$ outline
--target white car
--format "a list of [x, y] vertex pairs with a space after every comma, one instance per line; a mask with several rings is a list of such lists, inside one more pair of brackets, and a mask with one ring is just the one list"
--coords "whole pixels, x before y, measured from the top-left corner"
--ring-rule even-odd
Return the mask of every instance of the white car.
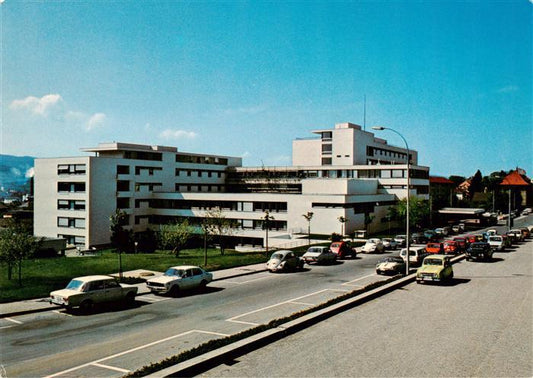
[[396, 242], [398, 247], [405, 247], [406, 243], [406, 235], [396, 235], [394, 238], [394, 239]]
[[212, 281], [212, 273], [208, 272], [197, 266], [176, 266], [168, 268], [166, 272], [163, 275], [149, 279], [146, 283], [149, 290], [154, 293], [164, 294], [168, 293], [175, 296], [182, 290], [185, 290], [197, 288], [203, 288]]
[[362, 248], [362, 252], [365, 253], [382, 253], [384, 250], [384, 246], [382, 240], [378, 238], [370, 238], [372, 239], [368, 239], [364, 246]]
[[396, 240], [392, 238], [383, 238], [382, 241], [385, 249], [395, 250], [397, 247], [398, 246]]
[[120, 302], [130, 304], [134, 302], [138, 289], [136, 286], [123, 284], [119, 284], [114, 277], [103, 275], [93, 275], [74, 278], [69, 283], [64, 289], [54, 291], [50, 293], [50, 302], [64, 307], [68, 310], [78, 306], [83, 311], [88, 311], [92, 309], [95, 304], [110, 302]]
[[532, 209], [530, 208], [525, 208], [521, 213], [522, 216], [524, 216], [528, 215], [532, 213]]
[[[409, 264], [412, 265], [420, 266], [423, 260], [428, 254], [426, 251], [425, 247], [419, 246], [413, 246], [409, 248]], [[407, 248], [403, 248], [400, 252], [400, 256], [405, 262], [406, 260], [406, 256]]]
[[333, 264], [337, 259], [337, 255], [331, 251], [329, 247], [319, 246], [309, 247], [302, 257], [303, 261], [309, 264], [312, 263], [316, 263], [318, 264], [325, 263]]
[[505, 249], [503, 236], [498, 235], [492, 235], [488, 237], [488, 243], [491, 247], [493, 250], [502, 251]]

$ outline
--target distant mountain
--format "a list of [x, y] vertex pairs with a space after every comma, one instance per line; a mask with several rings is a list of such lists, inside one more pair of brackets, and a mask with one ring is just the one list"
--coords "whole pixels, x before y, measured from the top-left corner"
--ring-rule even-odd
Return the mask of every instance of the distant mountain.
[[34, 162], [35, 158], [28, 156], [16, 156], [0, 154], [0, 194], [4, 194], [12, 190], [16, 190], [29, 189], [29, 181], [33, 173]]

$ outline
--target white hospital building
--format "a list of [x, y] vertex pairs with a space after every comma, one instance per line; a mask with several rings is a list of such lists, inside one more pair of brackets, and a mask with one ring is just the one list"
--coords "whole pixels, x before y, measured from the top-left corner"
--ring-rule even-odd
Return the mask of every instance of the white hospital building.
[[[90, 156], [35, 159], [35, 179], [34, 232], [36, 236], [60, 237], [82, 249], [110, 244], [110, 217], [118, 208], [129, 215], [129, 227], [136, 233], [157, 229], [160, 224], [187, 218], [191, 224], [198, 224], [209, 209], [220, 208], [225, 218], [234, 220], [238, 226], [232, 233], [232, 243], [239, 245], [265, 245], [264, 219], [266, 209], [274, 219], [269, 222], [269, 244], [293, 238], [298, 234], [307, 233], [308, 223], [303, 214], [314, 212], [310, 225], [312, 234], [329, 234], [343, 230], [339, 217], [344, 217], [347, 221], [344, 225], [345, 235], [365, 227], [365, 215], [373, 221], [367, 226], [370, 232], [383, 230], [390, 226], [386, 216], [388, 208], [406, 195], [407, 149], [394, 146], [353, 124], [341, 123], [330, 129], [313, 130], [314, 137], [293, 140], [292, 166], [276, 167], [243, 167], [241, 157], [198, 154], [179, 151], [176, 147], [144, 145], [124, 143], [101, 143], [97, 147], [81, 149]], [[429, 199], [429, 168], [418, 164], [418, 153], [409, 149], [411, 180], [410, 194]]]

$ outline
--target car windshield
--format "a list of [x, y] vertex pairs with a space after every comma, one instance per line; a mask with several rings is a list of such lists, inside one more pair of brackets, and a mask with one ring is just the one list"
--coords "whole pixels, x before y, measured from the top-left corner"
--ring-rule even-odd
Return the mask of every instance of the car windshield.
[[498, 236], [492, 236], [488, 239], [491, 241], [502, 241], [502, 237]]
[[80, 291], [80, 289], [84, 283], [83, 281], [77, 280], [71, 280], [67, 286], [66, 289], [74, 290], [79, 291]]
[[403, 263], [403, 259], [399, 257], [386, 257], [380, 260], [381, 263], [392, 262]]
[[428, 247], [431, 248], [440, 248], [440, 245], [438, 244], [429, 244]]
[[169, 268], [164, 274], [166, 276], [175, 276], [182, 277], [184, 273], [184, 271], [180, 269]]
[[271, 256], [271, 260], [272, 259], [282, 260], [283, 258], [283, 254], [279, 253], [275, 253]]
[[334, 243], [330, 246], [333, 248], [338, 248], [340, 245], [340, 243]]
[[428, 259], [424, 261], [424, 265], [438, 265], [438, 266], [442, 265], [442, 260], [438, 259]]

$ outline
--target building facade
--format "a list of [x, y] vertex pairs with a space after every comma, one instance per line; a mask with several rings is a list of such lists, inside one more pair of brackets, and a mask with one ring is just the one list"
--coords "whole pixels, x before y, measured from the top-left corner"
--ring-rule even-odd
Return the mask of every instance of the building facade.
[[[136, 233], [149, 229], [156, 230], [162, 224], [186, 218], [192, 224], [199, 224], [210, 210], [219, 208], [223, 217], [234, 221], [235, 227], [231, 234], [234, 244], [265, 245], [264, 218], [267, 209], [273, 218], [269, 221], [270, 239], [287, 240], [301, 233], [306, 233], [309, 225], [314, 234], [348, 233], [367, 227], [369, 232], [383, 230], [391, 225], [387, 215], [389, 207], [406, 196], [407, 170], [407, 150], [393, 146], [352, 124], [337, 124], [334, 129], [313, 131], [320, 137], [311, 139], [298, 139], [293, 142], [293, 165], [286, 167], [242, 167], [242, 159], [238, 157], [184, 153], [174, 147], [141, 145], [121, 143], [104, 143], [95, 148], [81, 149], [94, 156], [46, 159], [35, 159], [35, 201], [34, 228], [36, 236], [63, 237], [71, 244], [83, 249], [108, 244], [110, 239], [110, 217], [118, 209], [128, 214], [128, 227]], [[411, 194], [429, 199], [429, 167], [418, 166], [417, 152], [410, 150]], [[313, 217], [310, 224], [302, 215], [313, 211]], [[339, 217], [346, 219], [345, 223], [340, 224]]]

